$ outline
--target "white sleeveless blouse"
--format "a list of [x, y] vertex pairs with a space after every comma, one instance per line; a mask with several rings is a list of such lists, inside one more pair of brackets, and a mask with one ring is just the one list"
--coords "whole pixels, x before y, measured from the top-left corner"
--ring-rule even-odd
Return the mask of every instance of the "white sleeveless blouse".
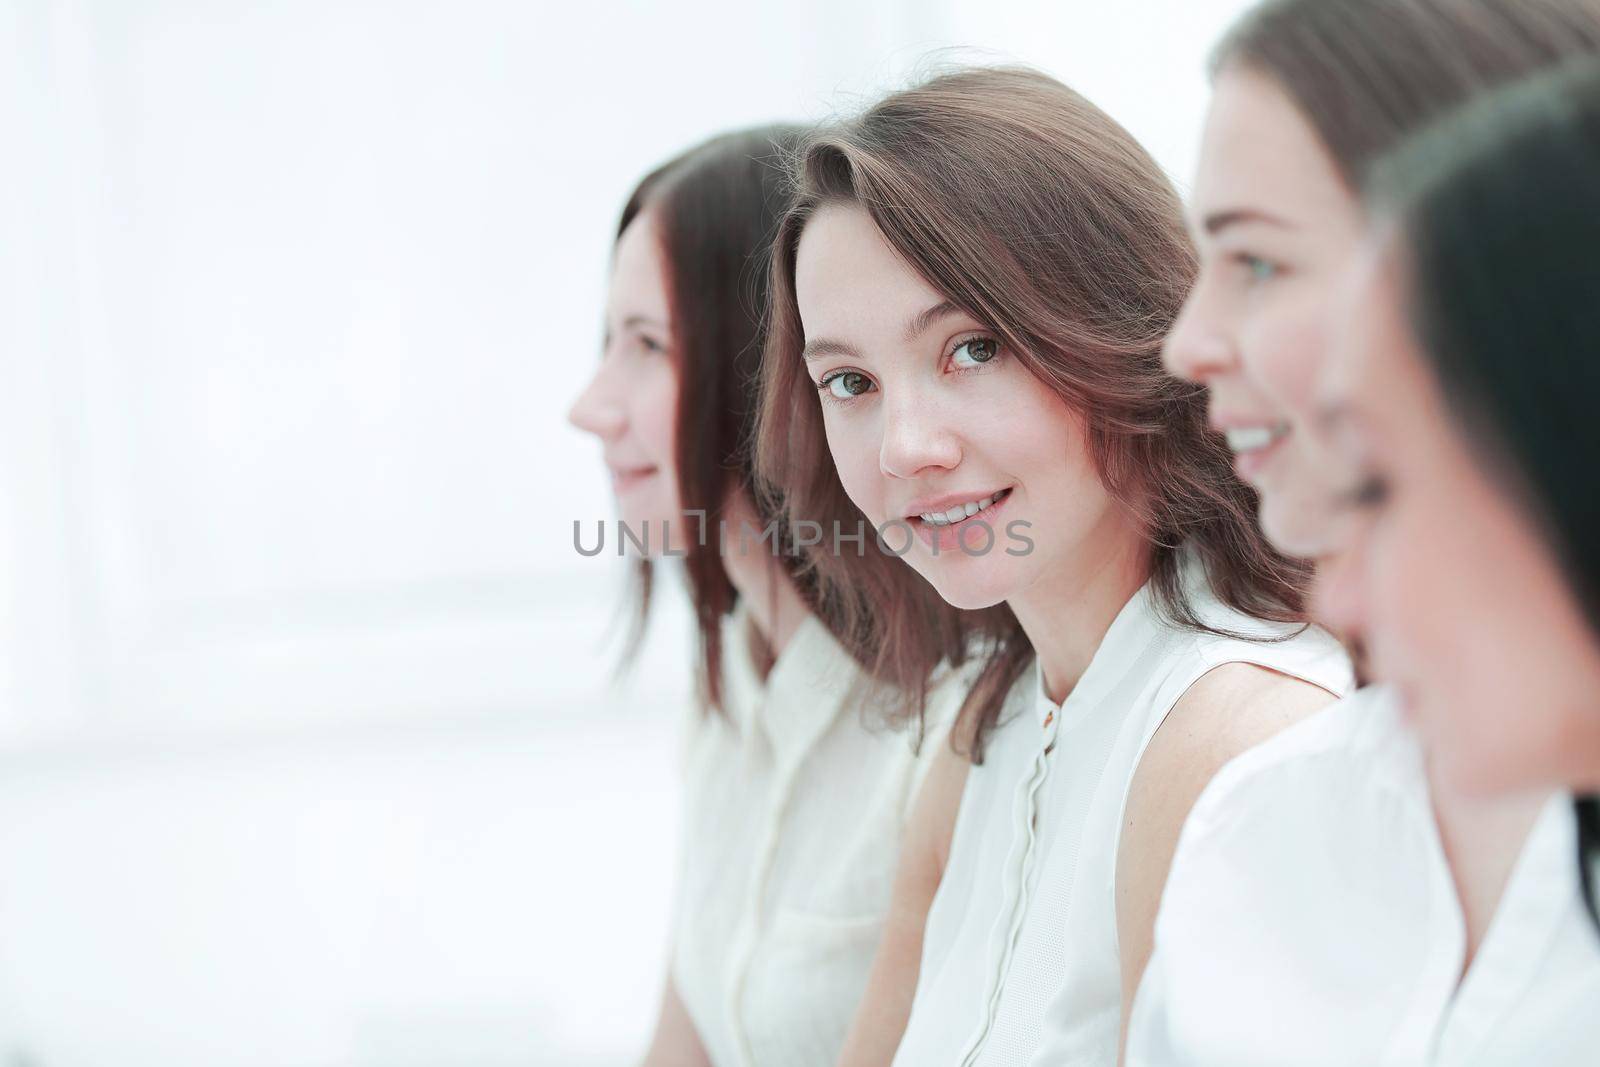
[[723, 625], [726, 718], [693, 710], [685, 743], [684, 794], [671, 971], [678, 992], [714, 1067], [833, 1067], [853, 1019], [881, 936], [910, 806], [928, 768], [944, 744], [962, 694], [958, 675], [945, 673], [929, 694], [927, 735], [914, 753], [911, 733], [873, 727], [873, 711], [851, 700], [851, 685], [862, 675], [856, 663], [815, 616], [806, 619], [763, 680], [758, 676], [746, 637], [748, 612], [741, 604]]
[[1351, 686], [1350, 664], [1341, 646], [1324, 631], [1262, 622], [1229, 610], [1214, 598], [1196, 558], [1185, 554], [1184, 584], [1199, 617], [1217, 629], [1280, 641], [1256, 641], [1177, 629], [1160, 617], [1148, 582], [1121, 608], [1076, 687], [1058, 707], [1046, 697], [1037, 661], [1012, 690], [981, 765], [972, 768], [961, 800], [948, 865], [927, 920], [920, 976], [908, 1025], [894, 1067], [1115, 1064], [1120, 1020], [1120, 959], [1116, 928], [1114, 871], [1127, 791], [1142, 754], [1167, 712], [1197, 678], [1230, 661], [1258, 664], [1342, 694]]
[[1156, 926], [1156, 944], [1130, 1014], [1128, 1067], [1343, 1067], [1354, 1064], [1376, 1067], [1583, 1067], [1600, 1062], [1600, 944], [1580, 894], [1575, 822], [1570, 795], [1558, 792], [1547, 799], [1518, 856], [1482, 942], [1463, 976], [1466, 924], [1436, 825], [1421, 749], [1387, 689], [1370, 687], [1277, 735], [1224, 767], [1198, 800], [1177, 846]]

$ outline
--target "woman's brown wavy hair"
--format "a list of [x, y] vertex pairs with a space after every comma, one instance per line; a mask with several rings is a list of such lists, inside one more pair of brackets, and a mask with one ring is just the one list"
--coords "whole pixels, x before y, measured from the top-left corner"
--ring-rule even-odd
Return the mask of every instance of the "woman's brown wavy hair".
[[[756, 444], [756, 472], [788, 517], [852, 530], [867, 520], [842, 489], [825, 437], [817, 391], [803, 365], [804, 330], [795, 299], [795, 250], [808, 221], [822, 204], [849, 203], [865, 209], [890, 245], [943, 296], [992, 330], [1023, 365], [1085, 418], [1093, 459], [1109, 492], [1136, 517], [1147, 539], [1153, 589], [1162, 612], [1179, 627], [1206, 629], [1180, 584], [1178, 547], [1193, 546], [1222, 602], [1256, 618], [1302, 622], [1307, 568], [1272, 550], [1257, 527], [1255, 494], [1234, 475], [1226, 444], [1207, 424], [1204, 389], [1165, 374], [1159, 351], [1196, 271], [1178, 197], [1155, 162], [1121, 126], [1075, 91], [1034, 69], [985, 67], [954, 70], [881, 100], [857, 117], [813, 131], [801, 145], [791, 168], [795, 189], [773, 246], [769, 320]], [[951, 742], [977, 763], [1007, 695], [1034, 653], [1009, 606], [964, 612], [945, 604], [912, 568], [868, 539], [864, 555], [812, 548], [807, 561], [832, 627], [876, 676], [908, 695], [903, 715], [920, 724], [923, 684], [940, 660], [981, 662]]]

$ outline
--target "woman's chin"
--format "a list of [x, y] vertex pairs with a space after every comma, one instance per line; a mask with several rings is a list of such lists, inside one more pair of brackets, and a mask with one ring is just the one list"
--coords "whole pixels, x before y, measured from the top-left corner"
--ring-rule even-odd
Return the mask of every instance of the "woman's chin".
[[983, 610], [1005, 601], [1009, 597], [1010, 583], [1001, 580], [1002, 576], [991, 573], [982, 559], [969, 558], [952, 560], [942, 557], [938, 559], [924, 558], [917, 561], [916, 569], [929, 582], [944, 601], [959, 610]]

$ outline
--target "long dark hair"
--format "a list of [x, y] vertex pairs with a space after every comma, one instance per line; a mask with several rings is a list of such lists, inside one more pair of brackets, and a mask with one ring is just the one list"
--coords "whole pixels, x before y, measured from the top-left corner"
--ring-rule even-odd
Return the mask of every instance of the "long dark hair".
[[[1600, 500], [1593, 465], [1600, 452], [1600, 420], [1595, 417], [1594, 397], [1600, 394], [1600, 274], [1593, 257], [1600, 246], [1600, 62], [1588, 60], [1498, 93], [1466, 109], [1385, 160], [1375, 172], [1372, 195], [1377, 210], [1396, 216], [1411, 275], [1410, 298], [1413, 329], [1468, 440], [1485, 463], [1538, 520], [1596, 639], [1600, 642]], [[1589, 914], [1600, 931], [1593, 862], [1600, 853], [1600, 800], [1591, 795], [1576, 798], [1580, 876]]]
[[[784, 162], [805, 128], [797, 125], [771, 125], [727, 133], [691, 148], [647, 174], [630, 195], [617, 226], [617, 239], [647, 208], [656, 218], [669, 279], [670, 351], [681, 381], [694, 387], [681, 389], [675, 429], [675, 453], [680, 501], [685, 511], [704, 511], [706, 528], [714, 531], [731, 493], [751, 487], [753, 470], [748, 444], [756, 416], [756, 375], [764, 338], [764, 311], [767, 300], [767, 249], [786, 202]], [[697, 631], [697, 683], [704, 706], [722, 707], [722, 622], [738, 599], [724, 565], [715, 535], [688, 541], [684, 563]], [[654, 581], [653, 563], [643, 559], [636, 564], [633, 598], [636, 613], [623, 655], [625, 665], [636, 657], [648, 617]], [[772, 518], [772, 506], [755, 503], [763, 526]]]
[[[1165, 374], [1159, 352], [1194, 276], [1195, 263], [1177, 195], [1146, 151], [1109, 116], [1059, 81], [1024, 67], [958, 69], [888, 96], [858, 116], [810, 135], [795, 165], [796, 198], [779, 228], [772, 256], [771, 311], [757, 452], [760, 475], [783, 490], [791, 516], [847, 529], [870, 525], [843, 490], [826, 441], [816, 390], [803, 366], [804, 333], [795, 296], [795, 258], [800, 235], [817, 208], [832, 201], [860, 204], [896, 251], [950, 301], [995, 332], [1020, 363], [1086, 419], [1091, 454], [1107, 490], [1136, 517], [1146, 539], [1152, 589], [1163, 612], [1177, 625], [1206, 630], [1180, 584], [1178, 548], [1195, 550], [1219, 599], [1248, 616], [1301, 623], [1307, 568], [1276, 553], [1257, 527], [1255, 493], [1235, 476], [1225, 442], [1207, 426], [1203, 389]], [[870, 539], [863, 553], [813, 552], [811, 560], [830, 612], [871, 675], [907, 696], [906, 717], [920, 722], [922, 685], [941, 658], [959, 663], [971, 649], [985, 657], [951, 740], [977, 763], [1008, 692], [1035, 653], [1009, 606], [965, 612], [947, 605], [913, 569]]]

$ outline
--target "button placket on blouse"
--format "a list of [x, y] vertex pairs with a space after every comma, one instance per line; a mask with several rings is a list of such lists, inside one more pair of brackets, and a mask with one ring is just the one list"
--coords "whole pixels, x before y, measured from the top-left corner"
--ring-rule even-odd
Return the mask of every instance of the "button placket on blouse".
[[1019, 785], [1018, 816], [1013, 828], [1020, 838], [1021, 850], [1015, 850], [1008, 868], [1014, 876], [1015, 893], [999, 958], [994, 964], [984, 1017], [959, 1061], [962, 1067], [971, 1067], [982, 1053], [998, 1014], [1001, 997], [1021, 933], [1029, 901], [1029, 881], [1037, 851], [1038, 797], [1052, 765], [1049, 757], [1054, 750], [1061, 715], [1059, 707], [1043, 703], [1038, 712], [1041, 735], [1028, 778]]
[[[764, 906], [771, 874], [798, 777], [807, 759], [839, 711], [839, 694], [825, 684], [816, 687], [812, 696], [830, 709], [829, 714], [814, 721], [792, 750], [773, 743], [775, 771], [765, 831], [756, 854], [739, 931], [730, 956], [732, 963], [727, 992], [727, 1010], [743, 1067], [757, 1067], [752, 1044], [742, 1007], [750, 970], [763, 926]], [[771, 712], [781, 715], [791, 713], [792, 707], [770, 707], [768, 699], [763, 699], [757, 715], [764, 716]], [[766, 731], [762, 731], [768, 743], [776, 741]]]
[[754, 1067], [754, 1057], [742, 1007], [746, 985], [759, 934], [759, 920], [773, 862], [775, 858], [783, 817], [792, 790], [793, 772], [782, 776], [775, 784], [773, 802], [768, 815], [766, 832], [760, 844], [750, 880], [739, 931], [730, 954], [733, 966], [728, 987], [728, 1016], [743, 1063], [746, 1067]]

